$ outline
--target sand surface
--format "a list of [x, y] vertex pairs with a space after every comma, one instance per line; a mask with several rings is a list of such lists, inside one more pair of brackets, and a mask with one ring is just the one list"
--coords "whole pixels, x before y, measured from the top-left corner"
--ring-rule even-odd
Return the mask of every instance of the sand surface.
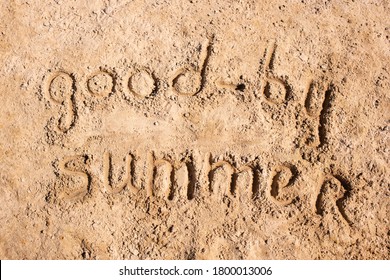
[[390, 184], [389, 180], [390, 78], [390, 7], [388, 1], [232, 1], [131, 1], [127, 0], [87, 1], [0, 1], [0, 259], [389, 259]]

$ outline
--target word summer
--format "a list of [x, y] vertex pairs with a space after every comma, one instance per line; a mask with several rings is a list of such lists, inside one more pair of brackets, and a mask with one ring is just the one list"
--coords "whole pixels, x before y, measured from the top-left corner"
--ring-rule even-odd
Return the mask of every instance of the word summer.
[[[95, 163], [90, 159], [95, 157], [84, 155], [67, 157], [59, 161], [58, 167], [60, 171], [58, 175], [70, 178], [76, 178], [79, 185], [76, 189], [72, 188], [72, 192], [66, 192], [65, 199], [84, 199], [92, 190], [93, 186], [103, 186], [103, 193], [116, 194], [127, 191], [132, 195], [144, 195], [170, 201], [179, 199], [190, 200], [207, 196], [212, 196], [218, 199], [226, 196], [243, 201], [257, 200], [260, 192], [265, 192], [268, 199], [280, 206], [285, 206], [290, 204], [298, 197], [299, 191], [297, 182], [300, 176], [300, 172], [295, 164], [285, 163], [268, 168], [269, 164], [265, 164], [257, 157], [248, 160], [241, 156], [238, 161], [232, 156], [215, 156], [210, 153], [188, 152], [176, 157], [168, 153], [163, 155], [149, 152], [140, 157], [132, 153], [125, 154], [123, 158], [117, 157], [113, 158], [112, 153], [105, 151], [102, 157], [102, 162]], [[336, 199], [342, 198], [347, 188], [345, 179], [337, 175], [328, 175], [323, 177], [322, 186], [318, 195], [320, 200], [332, 191], [332, 196]], [[321, 207], [321, 201], [317, 201], [317, 207]]]

